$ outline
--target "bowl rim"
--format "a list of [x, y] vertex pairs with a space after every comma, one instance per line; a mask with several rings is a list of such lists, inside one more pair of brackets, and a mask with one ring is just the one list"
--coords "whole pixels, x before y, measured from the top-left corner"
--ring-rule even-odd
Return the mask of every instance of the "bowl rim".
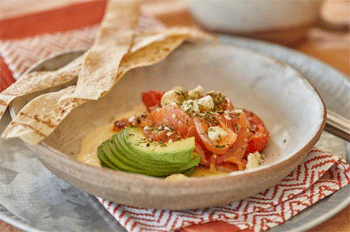
[[[293, 70], [303, 82], [315, 95], [320, 104], [322, 113], [322, 120], [317, 129], [308, 142], [299, 150], [295, 153], [282, 158], [267, 165], [260, 166], [256, 168], [247, 170], [236, 171], [223, 175], [209, 176], [205, 178], [199, 177], [192, 177], [185, 180], [187, 181], [165, 181], [161, 178], [142, 175], [142, 174], [129, 173], [110, 169], [91, 166], [77, 161], [60, 151], [48, 145], [44, 142], [41, 142], [37, 145], [32, 145], [25, 143], [28, 147], [41, 147], [50, 152], [50, 159], [65, 166], [73, 169], [90, 173], [95, 176], [103, 176], [108, 173], [111, 181], [117, 181], [121, 176], [125, 182], [126, 181], [135, 182], [135, 178], [145, 182], [146, 180], [149, 185], [155, 184], [160, 187], [162, 186], [169, 187], [169, 185], [176, 187], [184, 187], [202, 185], [210, 185], [211, 183], [226, 182], [234, 177], [248, 176], [251, 175], [262, 174], [267, 171], [273, 169], [278, 165], [283, 165], [300, 156], [305, 155], [311, 150], [320, 137], [325, 127], [326, 121], [327, 110], [324, 102], [317, 90], [304, 75], [290, 65], [282, 61], [272, 57], [250, 49], [220, 42], [215, 45], [225, 46], [239, 50], [270, 60], [279, 65]], [[55, 58], [75, 53], [82, 53], [87, 50], [78, 49], [67, 52], [57, 53], [39, 61], [32, 65], [23, 75], [24, 75], [33, 71], [39, 66]], [[10, 114], [12, 119], [16, 116], [11, 102], [9, 105]], [[40, 158], [41, 155], [36, 154]]]

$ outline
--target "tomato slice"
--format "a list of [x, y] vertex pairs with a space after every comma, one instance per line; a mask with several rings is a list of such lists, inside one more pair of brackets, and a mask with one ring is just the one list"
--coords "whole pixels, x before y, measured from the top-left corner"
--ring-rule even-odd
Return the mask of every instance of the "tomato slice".
[[147, 108], [149, 112], [153, 107], [160, 107], [161, 105], [161, 99], [165, 92], [161, 91], [150, 90], [150, 91], [142, 93], [142, 101]]
[[247, 116], [248, 120], [250, 124], [249, 131], [248, 145], [248, 149], [249, 153], [252, 153], [256, 151], [260, 152], [264, 150], [267, 145], [268, 141], [270, 135], [262, 120], [255, 114], [252, 112], [245, 110], [244, 111]]

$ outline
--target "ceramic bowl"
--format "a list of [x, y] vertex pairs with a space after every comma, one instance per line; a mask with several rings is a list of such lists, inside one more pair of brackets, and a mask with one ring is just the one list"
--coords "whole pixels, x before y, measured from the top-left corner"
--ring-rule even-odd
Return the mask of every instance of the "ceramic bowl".
[[247, 0], [234, 1], [230, 0], [188, 0], [188, 5], [191, 13], [197, 20], [210, 29], [231, 32], [235, 32], [248, 33], [260, 31], [270, 31], [296, 27], [307, 25], [311, 26], [318, 21], [322, 4], [322, 0], [306, 0], [284, 1]]
[[[107, 96], [97, 101], [91, 101], [74, 110], [44, 142], [36, 146], [27, 145], [36, 153], [39, 160], [52, 172], [67, 182], [94, 195], [122, 204], [134, 206], [168, 209], [188, 209], [220, 205], [251, 196], [276, 184], [293, 170], [306, 156], [318, 139], [325, 125], [325, 107], [317, 92], [303, 76], [286, 64], [252, 51], [218, 43], [214, 44], [200, 43], [202, 44], [185, 44], [160, 63], [149, 67], [135, 69], [127, 73]], [[227, 175], [207, 177], [195, 177], [184, 181], [172, 182], [157, 178], [89, 166], [75, 161], [74, 156], [79, 152], [81, 140], [96, 127], [110, 122], [111, 117], [117, 117], [141, 102], [141, 92], [149, 90], [167, 90], [174, 86], [182, 86], [186, 89], [193, 88], [199, 84], [207, 90], [223, 91], [232, 101], [235, 106], [249, 109], [258, 114], [264, 121], [271, 134], [271, 138], [264, 152], [267, 158], [261, 167], [249, 170], [233, 172]], [[65, 54], [42, 61], [30, 70], [55, 70], [83, 52], [74, 52]], [[13, 118], [18, 112], [34, 95], [17, 98], [9, 107]]]
[[297, 42], [303, 38], [309, 28], [315, 25], [318, 25], [321, 20], [320, 16], [320, 12], [322, 4], [322, 0], [298, 0], [290, 1], [242, 0], [237, 1], [229, 0], [187, 0], [189, 9], [195, 20], [207, 29], [219, 32], [232, 33], [236, 35], [253, 37], [283, 44], [292, 44]]

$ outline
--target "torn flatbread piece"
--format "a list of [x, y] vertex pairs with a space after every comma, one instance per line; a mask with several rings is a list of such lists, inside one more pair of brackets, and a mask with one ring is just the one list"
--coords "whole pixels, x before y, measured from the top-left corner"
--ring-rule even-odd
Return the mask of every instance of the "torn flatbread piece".
[[[50, 93], [42, 95], [34, 99], [27, 104], [5, 130], [2, 136], [4, 138], [19, 137], [26, 142], [35, 145], [42, 141], [57, 128], [60, 123], [73, 109], [90, 100], [84, 99], [68, 99], [64, 101], [59, 101], [60, 97], [72, 94], [75, 90], [75, 86], [72, 86], [58, 92]], [[166, 58], [169, 54], [182, 44], [188, 37], [183, 35], [181, 36], [174, 36], [168, 37], [164, 40], [155, 42], [137, 51], [124, 56], [120, 64], [117, 75], [119, 79], [128, 71], [137, 67], [152, 65], [161, 61]]]
[[[93, 81], [88, 84], [94, 85], [89, 88], [79, 90], [82, 92], [80, 96], [86, 95], [90, 95], [91, 89], [96, 89], [100, 94], [97, 99], [91, 99], [96, 100], [109, 92], [112, 87], [116, 84], [125, 73], [130, 69], [143, 66], [152, 65], [152, 60], [164, 59], [169, 53], [182, 44], [182, 42], [186, 40], [195, 41], [206, 39], [207, 40], [215, 40], [215, 37], [196, 29], [186, 28], [170, 28], [156, 32], [141, 32], [135, 35], [134, 42], [130, 50], [132, 53], [126, 53], [122, 59], [118, 71], [116, 67], [117, 74], [113, 78], [108, 76], [101, 76], [100, 83], [104, 79], [107, 81], [109, 88], [100, 89]], [[77, 98], [77, 89], [73, 94], [62, 97], [61, 101]], [[162, 51], [156, 51], [159, 47], [157, 46], [170, 46], [172, 49], [164, 53], [159, 53]], [[132, 61], [132, 65], [128, 66], [124, 63]], [[147, 55], [143, 50], [151, 49], [154, 51], [148, 51]], [[78, 78], [77, 88], [79, 88], [79, 80]], [[90, 99], [84, 97], [81, 99]], [[111, 80], [114, 83], [110, 84]], [[80, 79], [81, 72], [79, 76]]]
[[131, 47], [140, 15], [140, 3], [137, 1], [129, 1], [131, 0], [119, 1], [116, 0], [108, 2], [106, 12], [100, 28], [94, 45], [90, 48], [85, 57], [82, 68], [79, 74], [76, 89], [74, 93], [66, 97], [66, 99], [75, 98], [97, 100], [101, 95], [109, 90], [113, 86], [117, 73], [120, 62], [125, 54], [128, 53]]
[[5, 130], [2, 136], [3, 138], [19, 137], [26, 142], [30, 144], [37, 144], [48, 136], [72, 110], [87, 101], [82, 99], [71, 102], [67, 102], [64, 104], [59, 104], [59, 99], [64, 95], [74, 92], [76, 86], [70, 86], [60, 91], [44, 94], [35, 98], [26, 105], [12, 121]]
[[[36, 92], [42, 91], [53, 87], [62, 85], [71, 81], [74, 82], [79, 74], [84, 60], [84, 56], [82, 55], [70, 63], [63, 67], [55, 71], [38, 71], [29, 73], [24, 75], [9, 87], [0, 94], [0, 121], [8, 106], [15, 98], [19, 97]], [[161, 35], [161, 38], [157, 37], [158, 32], [167, 29], [164, 25], [152, 18], [147, 18], [144, 16], [139, 18], [136, 34], [141, 34], [139, 35], [143, 38], [138, 40], [141, 44], [136, 43], [137, 48], [133, 47], [130, 50], [135, 51], [143, 47], [147, 46], [158, 39], [164, 39], [164, 35]], [[145, 38], [145, 33], [150, 34], [149, 37]], [[146, 39], [150, 37], [150, 39]]]
[[46, 89], [64, 84], [69, 82], [76, 78], [80, 72], [83, 60], [83, 54], [65, 66], [55, 71], [39, 71], [30, 73], [26, 75], [21, 78], [16, 82], [0, 93], [0, 119], [1, 119], [6, 110], [8, 106], [15, 98], [26, 95], [32, 93], [41, 91]]
[[[193, 30], [188, 28], [180, 31], [173, 31], [170, 33], [166, 33], [166, 39], [159, 41], [154, 41], [151, 45], [142, 47], [140, 46], [138, 50], [134, 52], [126, 54], [123, 58], [120, 64], [117, 77], [114, 84], [116, 84], [125, 73], [130, 70], [138, 67], [149, 66], [159, 62], [163, 60], [172, 52], [181, 45], [184, 41], [189, 40], [197, 40], [205, 38], [205, 39], [214, 40], [215, 38], [207, 34], [197, 30]], [[150, 37], [144, 37], [148, 40]]]
[[[84, 58], [84, 54], [63, 67], [55, 71], [39, 71], [30, 73], [22, 77], [8, 88], [1, 93], [0, 94], [0, 120], [5, 112], [7, 107], [15, 98], [57, 86], [62, 85], [76, 79], [80, 72]], [[211, 35], [195, 29], [187, 28], [167, 28], [159, 26], [155, 26], [148, 29], [144, 29], [136, 32], [130, 52], [124, 56], [130, 57], [131, 54], [157, 41], [164, 41], [168, 37], [177, 36], [181, 35], [192, 41], [201, 39], [212, 40], [216, 39]], [[66, 95], [64, 98], [68, 98]], [[119, 78], [120, 74], [117, 75]], [[122, 61], [120, 65], [122, 65]]]

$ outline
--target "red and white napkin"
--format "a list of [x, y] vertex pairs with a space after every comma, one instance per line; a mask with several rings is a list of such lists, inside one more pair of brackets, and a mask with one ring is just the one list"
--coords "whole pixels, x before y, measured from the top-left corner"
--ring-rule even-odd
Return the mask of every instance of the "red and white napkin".
[[105, 208], [114, 216], [116, 220], [128, 230], [133, 232], [140, 231], [169, 231], [178, 230], [185, 227], [198, 224], [202, 224], [210, 222], [221, 221], [234, 225], [241, 230], [255, 231], [263, 231], [274, 227], [282, 223], [318, 201], [340, 189], [344, 186], [350, 183], [350, 165], [345, 162], [342, 158], [328, 154], [314, 148], [302, 163], [291, 173], [278, 184], [254, 196], [220, 207], [215, 207], [192, 210], [175, 211], [133, 207], [122, 205], [98, 198]]
[[[167, 231], [171, 230], [196, 231], [210, 230], [231, 231], [262, 231], [271, 228], [284, 222], [321, 199], [331, 194], [350, 183], [350, 166], [341, 158], [313, 149], [302, 164], [279, 184], [267, 190], [252, 197], [224, 206], [193, 210], [177, 211], [138, 208], [122, 205], [99, 199], [109, 212], [129, 231]], [[88, 1], [58, 9], [14, 18], [0, 20], [0, 92], [18, 78], [32, 65], [36, 62], [53, 54], [69, 51], [89, 48], [92, 44], [98, 28], [98, 22], [102, 19], [105, 1]], [[151, 19], [143, 18], [139, 29], [159, 26], [163, 26]], [[73, 22], [77, 25], [66, 25]]]

